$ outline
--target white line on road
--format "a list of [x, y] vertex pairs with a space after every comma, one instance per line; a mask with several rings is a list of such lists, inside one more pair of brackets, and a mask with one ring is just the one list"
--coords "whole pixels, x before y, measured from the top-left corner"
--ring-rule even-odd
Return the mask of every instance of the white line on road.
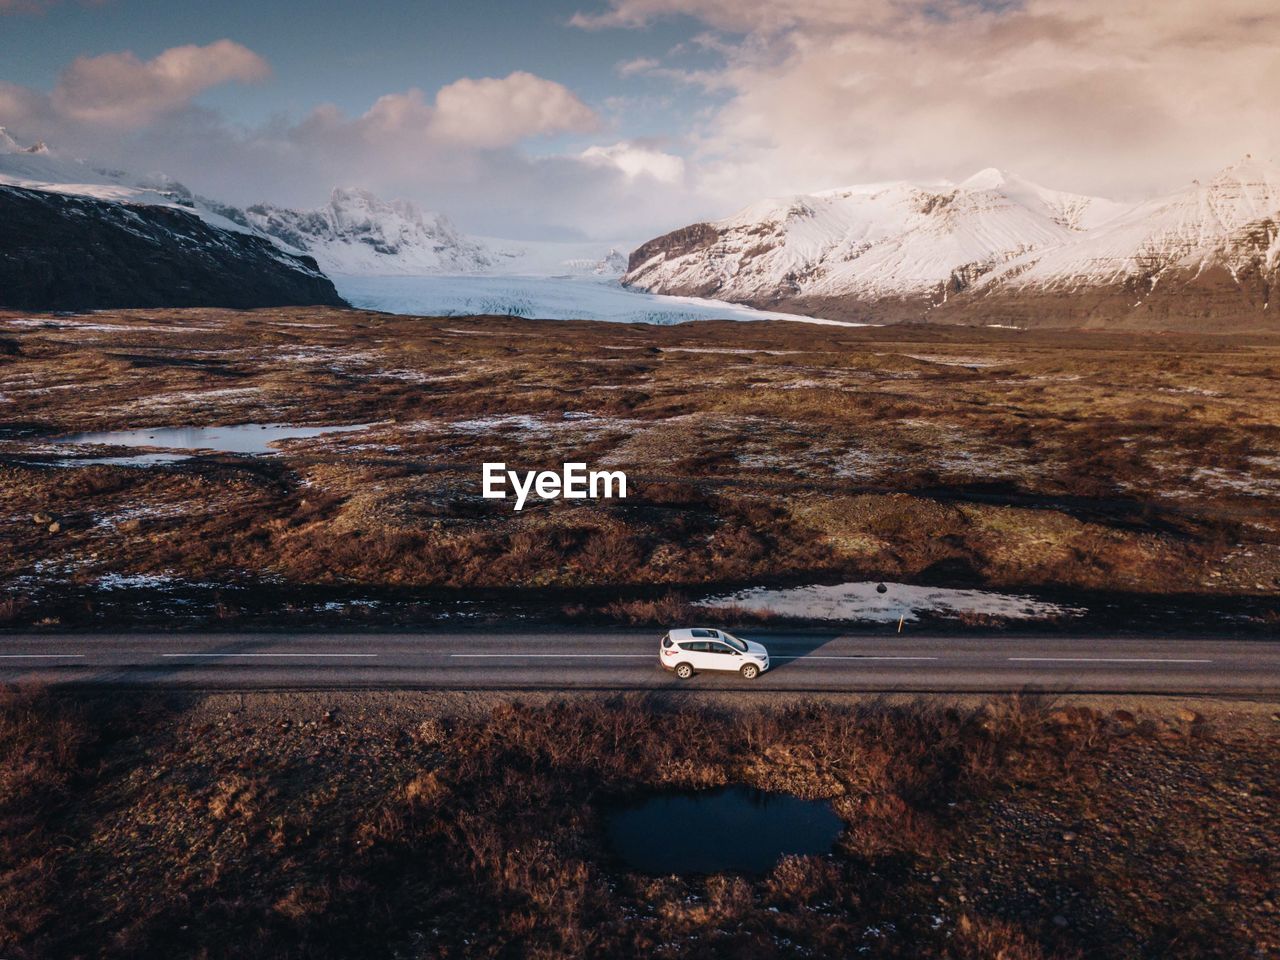
[[1008, 661], [1029, 662], [1062, 662], [1066, 663], [1083, 662], [1116, 663], [1214, 663], [1211, 659], [1152, 658], [1101, 658], [1079, 657], [1008, 657]]
[[[803, 662], [809, 660], [840, 660], [861, 661], [872, 660], [895, 661], [933, 661], [941, 658], [933, 656], [846, 655], [811, 655], [801, 654], [791, 658], [796, 662]], [[787, 656], [783, 654], [774, 655], [780, 657]]]
[[72, 658], [84, 658], [85, 654], [2, 654], [0, 659], [49, 659]]
[[[508, 653], [451, 653], [450, 658], [489, 659], [504, 658], [583, 659], [652, 659], [652, 654], [594, 654]], [[794, 662], [801, 662], [809, 660], [841, 660], [864, 661], [871, 660], [904, 661], [937, 660], [941, 658], [930, 656], [870, 656], [802, 655], [790, 656], [783, 654], [774, 654], [775, 659], [788, 659]]]
[[602, 659], [657, 659], [651, 654], [560, 654], [538, 653], [450, 653], [451, 658], [489, 659], [500, 658], [549, 658], [562, 659], [566, 658], [581, 659], [585, 658]]
[[373, 658], [379, 655], [371, 653], [322, 653], [302, 652], [300, 653], [162, 653], [160, 657], [171, 658], [227, 658], [231, 657], [240, 658]]

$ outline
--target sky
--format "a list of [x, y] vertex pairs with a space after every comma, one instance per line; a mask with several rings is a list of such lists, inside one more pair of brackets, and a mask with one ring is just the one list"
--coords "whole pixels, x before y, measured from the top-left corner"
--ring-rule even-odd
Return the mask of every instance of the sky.
[[61, 153], [144, 174], [165, 173], [223, 202], [319, 207], [334, 186], [359, 187], [449, 214], [463, 229], [490, 237], [639, 240], [700, 219], [719, 217], [761, 198], [884, 180], [958, 180], [993, 165], [1060, 189], [1132, 201], [1204, 177], [1246, 153], [1273, 159], [1280, 153], [1280, 4], [1273, 0], [671, 0], [380, 1], [263, 0], [0, 0], [0, 123], [22, 141], [44, 140]]

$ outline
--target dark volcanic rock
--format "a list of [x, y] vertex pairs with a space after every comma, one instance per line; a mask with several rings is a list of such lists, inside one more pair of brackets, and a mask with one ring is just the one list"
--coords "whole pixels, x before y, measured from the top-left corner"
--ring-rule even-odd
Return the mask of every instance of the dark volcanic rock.
[[264, 238], [215, 228], [191, 213], [170, 207], [116, 203], [92, 198], [0, 186], [0, 306], [36, 310], [68, 310], [143, 307], [221, 307], [244, 308], [296, 305], [345, 305], [330, 280], [320, 272], [313, 258], [289, 256]]
[[669, 259], [673, 259], [715, 243], [720, 235], [716, 228], [707, 223], [695, 223], [651, 240], [643, 244], [631, 253], [628, 264], [628, 272], [635, 271], [652, 258], [660, 254]]

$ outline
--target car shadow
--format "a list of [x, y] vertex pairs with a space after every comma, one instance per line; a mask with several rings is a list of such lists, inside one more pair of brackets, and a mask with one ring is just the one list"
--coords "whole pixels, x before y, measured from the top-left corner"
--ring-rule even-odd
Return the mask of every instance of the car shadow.
[[785, 671], [793, 664], [815, 654], [830, 642], [842, 634], [835, 632], [814, 632], [744, 631], [734, 633], [735, 636], [763, 644], [769, 650], [770, 669], [765, 676]]

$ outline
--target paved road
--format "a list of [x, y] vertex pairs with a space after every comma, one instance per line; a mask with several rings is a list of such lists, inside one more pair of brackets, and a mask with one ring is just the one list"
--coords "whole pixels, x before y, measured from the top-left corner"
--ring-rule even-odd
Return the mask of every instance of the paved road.
[[812, 691], [990, 692], [1035, 689], [1057, 692], [1169, 693], [1250, 696], [1280, 695], [1280, 642], [1201, 639], [1019, 638], [875, 637], [752, 631], [747, 635], [769, 646], [774, 669], [752, 683], [731, 674], [700, 674], [683, 683], [657, 667], [657, 631], [603, 630], [565, 632], [410, 634], [230, 634], [0, 635], [0, 682], [38, 681], [74, 685], [183, 687], [212, 689], [307, 688], [598, 690], [713, 689]]

